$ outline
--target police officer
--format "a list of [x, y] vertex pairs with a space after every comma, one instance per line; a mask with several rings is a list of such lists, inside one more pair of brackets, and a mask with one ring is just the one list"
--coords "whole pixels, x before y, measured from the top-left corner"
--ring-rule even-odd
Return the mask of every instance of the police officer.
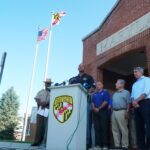
[[[85, 89], [87, 89], [89, 94], [90, 94], [95, 91], [92, 91], [95, 89], [94, 80], [92, 76], [86, 73], [85, 72], [85, 68], [84, 64], [80, 64], [78, 68], [79, 74], [75, 77], [74, 77], [69, 80], [69, 84], [76, 84], [80, 83]], [[92, 145], [91, 131], [92, 125], [92, 113], [90, 109], [90, 96], [88, 96], [88, 103], [87, 114], [88, 112], [87, 116], [88, 120], [87, 118], [87, 148], [90, 148]]]
[[44, 146], [46, 145], [47, 129], [48, 116], [45, 116], [44, 113], [47, 109], [49, 109], [50, 93], [50, 87], [52, 83], [51, 79], [46, 79], [46, 81], [44, 81], [45, 87], [45, 89], [40, 90], [37, 94], [35, 98], [38, 108], [37, 115], [37, 122], [36, 133], [34, 143], [30, 146], [40, 146], [44, 145]]
[[85, 72], [85, 68], [83, 64], [80, 64], [78, 68], [79, 74], [75, 77], [74, 77], [69, 80], [69, 84], [75, 84], [79, 83], [85, 88], [89, 91], [91, 91], [91, 90], [94, 86], [94, 80], [92, 76], [86, 73]]

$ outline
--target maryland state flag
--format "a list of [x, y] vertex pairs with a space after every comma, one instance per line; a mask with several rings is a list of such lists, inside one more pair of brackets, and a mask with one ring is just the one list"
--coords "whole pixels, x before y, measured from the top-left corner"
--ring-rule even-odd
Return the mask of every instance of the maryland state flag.
[[61, 18], [65, 16], [66, 14], [66, 12], [62, 11], [58, 13], [54, 13], [52, 17], [52, 26], [58, 25], [60, 22]]

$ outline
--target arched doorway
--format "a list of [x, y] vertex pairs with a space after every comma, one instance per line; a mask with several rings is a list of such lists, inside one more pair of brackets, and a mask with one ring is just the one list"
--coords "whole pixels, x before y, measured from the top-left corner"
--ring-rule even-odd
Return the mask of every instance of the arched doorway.
[[102, 70], [103, 74], [103, 81], [105, 88], [106, 88], [113, 92], [115, 89], [115, 84], [118, 78], [119, 79], [125, 79], [126, 81], [126, 90], [127, 88], [130, 92], [131, 90], [133, 82], [134, 84], [135, 79], [133, 75], [133, 68], [137, 66], [140, 66], [144, 68], [145, 70], [145, 74], [148, 75], [147, 62], [146, 56], [146, 52], [144, 48], [138, 50], [136, 50], [129, 52], [111, 60], [99, 68]]

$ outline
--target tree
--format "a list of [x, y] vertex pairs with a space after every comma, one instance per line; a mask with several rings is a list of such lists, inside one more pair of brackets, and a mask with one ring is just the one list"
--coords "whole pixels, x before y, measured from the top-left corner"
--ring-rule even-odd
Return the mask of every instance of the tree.
[[19, 105], [18, 97], [12, 86], [10, 89], [9, 89], [3, 94], [1, 99], [0, 100], [0, 139], [7, 140], [12, 140], [16, 139], [14, 137], [14, 131], [18, 124], [19, 119], [18, 115]]

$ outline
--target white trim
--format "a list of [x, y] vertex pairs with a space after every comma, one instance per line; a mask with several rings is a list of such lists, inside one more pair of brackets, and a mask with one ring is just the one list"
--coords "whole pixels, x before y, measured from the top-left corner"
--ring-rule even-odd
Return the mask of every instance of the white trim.
[[97, 55], [102, 54], [102, 53], [107, 51], [112, 48], [125, 41], [140, 33], [141, 33], [146, 30], [150, 28], [150, 12], [146, 14], [140, 18], [133, 22], [127, 26], [118, 31], [110, 36], [99, 43], [97, 45], [96, 51]]

